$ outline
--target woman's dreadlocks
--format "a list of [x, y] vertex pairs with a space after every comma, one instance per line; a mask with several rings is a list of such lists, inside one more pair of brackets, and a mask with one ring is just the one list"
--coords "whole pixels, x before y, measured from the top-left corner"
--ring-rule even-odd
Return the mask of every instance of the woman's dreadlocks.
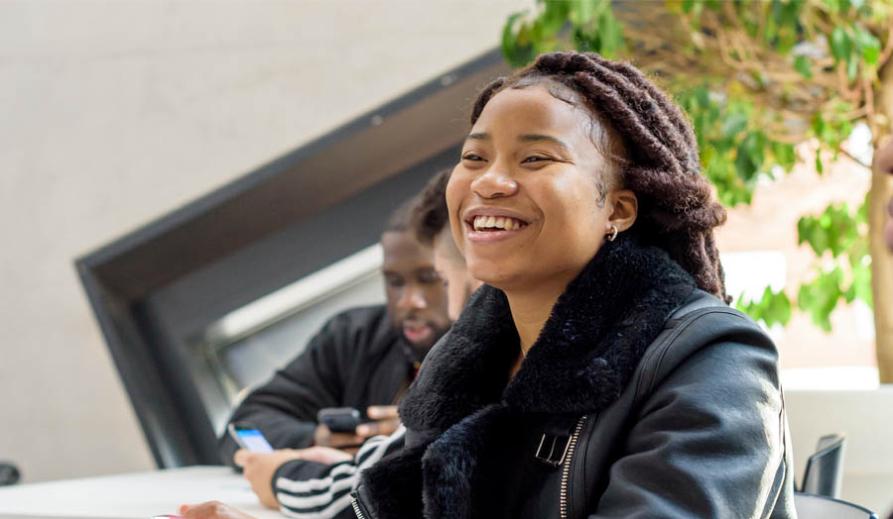
[[636, 193], [639, 205], [639, 214], [633, 230], [645, 240], [666, 250], [672, 258], [691, 274], [700, 288], [726, 300], [723, 271], [712, 230], [726, 219], [725, 209], [713, 198], [709, 183], [701, 176], [697, 143], [688, 119], [673, 102], [638, 70], [629, 64], [609, 61], [593, 53], [557, 52], [541, 55], [533, 64], [509, 77], [498, 79], [485, 88], [474, 105], [471, 120], [474, 125], [489, 100], [497, 93], [508, 88], [522, 88], [536, 84], [563, 87], [582, 100], [596, 124], [611, 126], [604, 131], [608, 140], [620, 138], [622, 143], [608, 143], [609, 148], [627, 150], [622, 157], [608, 153], [605, 159], [618, 163], [619, 183]]

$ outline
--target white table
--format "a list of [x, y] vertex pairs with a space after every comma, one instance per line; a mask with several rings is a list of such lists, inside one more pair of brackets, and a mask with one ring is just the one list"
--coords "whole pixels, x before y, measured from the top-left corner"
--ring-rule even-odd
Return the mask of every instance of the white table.
[[210, 500], [222, 501], [260, 519], [283, 519], [283, 514], [261, 507], [247, 482], [229, 468], [220, 466], [199, 466], [149, 472], [21, 485], [0, 488], [0, 518], [54, 519], [69, 518], [125, 519], [138, 518], [143, 519], [162, 514], [176, 514], [180, 504], [194, 504]]

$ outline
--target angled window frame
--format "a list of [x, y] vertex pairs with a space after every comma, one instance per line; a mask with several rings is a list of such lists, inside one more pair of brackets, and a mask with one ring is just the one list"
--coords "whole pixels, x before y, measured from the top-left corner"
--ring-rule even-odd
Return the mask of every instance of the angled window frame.
[[[377, 243], [381, 229], [393, 207], [417, 192], [433, 173], [454, 163], [467, 130], [468, 105], [489, 81], [510, 71], [496, 48], [456, 68], [229, 183], [75, 260], [75, 268], [157, 465], [161, 468], [220, 463], [216, 447], [216, 434], [209, 415], [207, 391], [225, 396], [224, 388], [203, 388], [192, 348], [213, 325], [235, 311]], [[338, 232], [338, 222], [354, 222], [349, 232]]]

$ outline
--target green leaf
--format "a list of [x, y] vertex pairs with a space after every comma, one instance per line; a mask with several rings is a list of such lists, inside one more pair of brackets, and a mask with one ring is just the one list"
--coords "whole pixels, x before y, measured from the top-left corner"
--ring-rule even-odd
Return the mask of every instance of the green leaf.
[[799, 308], [809, 314], [813, 323], [826, 332], [831, 332], [830, 316], [843, 294], [840, 288], [843, 275], [839, 268], [835, 266], [833, 270], [821, 272], [811, 283], [801, 285], [797, 300]]
[[853, 279], [851, 287], [854, 293], [854, 299], [858, 299], [866, 303], [869, 307], [873, 306], [873, 294], [871, 284], [872, 275], [871, 270], [871, 257], [866, 254], [860, 264], [853, 269]]
[[773, 154], [776, 161], [785, 171], [790, 172], [796, 163], [796, 151], [794, 145], [785, 143], [773, 142], [772, 145]]
[[553, 36], [562, 29], [564, 25], [568, 23], [570, 13], [571, 3], [565, 0], [562, 1], [548, 0], [545, 3], [545, 8], [538, 18], [541, 24], [541, 29], [546, 36]]
[[798, 245], [803, 243], [804, 241], [808, 241], [807, 235], [812, 232], [810, 227], [811, 221], [804, 218], [799, 218], [797, 223], [798, 241]]
[[765, 17], [764, 32], [764, 43], [782, 54], [788, 54], [795, 45], [800, 41], [802, 32], [801, 21], [801, 12], [804, 2], [798, 1], [772, 0], [770, 9], [762, 12], [758, 16]]
[[817, 153], [815, 159], [815, 168], [816, 170], [819, 175], [823, 174], [824, 170], [823, 162], [819, 153]]
[[[522, 43], [519, 37], [525, 29], [523, 21], [525, 13], [519, 12], [509, 16], [503, 28], [501, 44], [503, 55], [508, 63], [514, 67], [520, 67], [525, 65], [532, 61], [535, 56], [535, 51], [533, 45], [526, 41]], [[521, 26], [516, 28], [517, 24]]]
[[748, 184], [753, 183], [763, 164], [765, 153], [765, 145], [766, 139], [762, 132], [755, 131], [748, 133], [738, 146], [736, 154], [735, 165], [739, 176]]
[[614, 57], [623, 44], [620, 22], [615, 18], [610, 10], [606, 9], [600, 16], [598, 23], [600, 33], [601, 47], [600, 52], [607, 57]]
[[825, 132], [826, 124], [821, 112], [816, 112], [813, 117], [811, 123], [811, 128], [814, 134], [817, 138], [821, 139]]
[[840, 13], [844, 13], [849, 9], [851, 4], [849, 0], [824, 0], [825, 5], [829, 7], [833, 11]]
[[792, 313], [792, 305], [790, 299], [783, 291], [775, 292], [767, 286], [759, 300], [751, 301], [740, 300], [736, 302], [736, 308], [748, 314], [756, 321], [762, 321], [765, 325], [770, 327], [776, 324], [785, 325], [790, 321]]
[[881, 50], [881, 44], [878, 38], [861, 26], [855, 27], [855, 36], [857, 47], [861, 52], [862, 59], [869, 65], [877, 65]]
[[846, 60], [850, 53], [851, 42], [850, 37], [842, 27], [838, 26], [833, 29], [830, 42], [832, 54], [836, 61], [841, 61]]
[[835, 258], [851, 251], [860, 239], [860, 228], [863, 222], [860, 218], [858, 209], [854, 211], [846, 204], [830, 204], [823, 212], [816, 216], [803, 216], [798, 221], [798, 243], [808, 242], [817, 256], [821, 256], [826, 252], [830, 252]]
[[729, 116], [723, 124], [722, 127], [722, 133], [725, 138], [733, 138], [746, 128], [748, 121], [747, 115], [743, 113], [737, 113]]
[[594, 17], [598, 0], [576, 0], [571, 3], [569, 15], [569, 18], [573, 26], [582, 26], [591, 23]]
[[807, 242], [817, 256], [821, 256], [829, 248], [828, 237], [822, 228], [819, 218], [808, 216], [804, 216], [799, 219], [797, 224], [798, 232], [798, 245]]
[[812, 70], [810, 62], [808, 58], [802, 55], [797, 55], [794, 61], [794, 68], [804, 77], [808, 79], [812, 78], [813, 76]]

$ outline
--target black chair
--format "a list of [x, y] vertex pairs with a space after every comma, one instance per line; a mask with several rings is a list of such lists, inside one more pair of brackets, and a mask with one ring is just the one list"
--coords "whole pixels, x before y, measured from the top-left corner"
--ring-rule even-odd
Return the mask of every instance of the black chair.
[[10, 463], [4, 462], [0, 462], [0, 486], [5, 486], [12, 485], [18, 482], [20, 478], [20, 473], [16, 466]]
[[829, 497], [796, 492], [794, 496], [794, 503], [799, 519], [878, 519], [877, 515], [869, 509], [853, 503]]
[[838, 498], [840, 494], [843, 470], [843, 455], [845, 436], [838, 434], [821, 436], [818, 442], [816, 451], [808, 458], [801, 486], [799, 490], [805, 493], [834, 498]]

